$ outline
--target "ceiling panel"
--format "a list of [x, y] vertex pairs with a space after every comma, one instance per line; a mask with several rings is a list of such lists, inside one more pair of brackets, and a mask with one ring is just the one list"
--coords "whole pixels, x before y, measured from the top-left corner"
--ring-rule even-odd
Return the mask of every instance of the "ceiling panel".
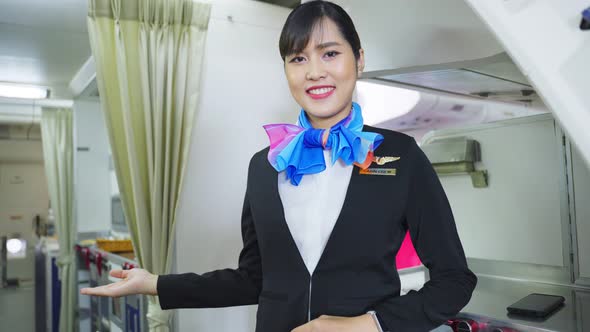
[[38, 84], [67, 84], [82, 65], [91, 54], [87, 33], [66, 33], [58, 34], [40, 29], [4, 24], [0, 24], [0, 72], [0, 81], [33, 83]]
[[57, 0], [53, 1], [39, 0], [0, 0], [0, 81], [44, 85], [59, 91], [68, 85], [72, 78], [91, 54], [86, 24], [87, 0]]
[[87, 0], [0, 0], [0, 22], [26, 26], [43, 28], [45, 30], [79, 33], [87, 31], [86, 22]]

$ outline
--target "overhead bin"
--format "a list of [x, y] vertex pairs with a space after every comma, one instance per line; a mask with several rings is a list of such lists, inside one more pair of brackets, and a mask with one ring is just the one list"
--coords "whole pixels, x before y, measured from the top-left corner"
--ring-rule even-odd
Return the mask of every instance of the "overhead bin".
[[482, 59], [435, 65], [430, 65], [390, 70], [377, 73], [375, 79], [383, 81], [424, 88], [443, 92], [507, 102], [530, 103], [537, 97], [533, 87], [505, 52]]
[[420, 0], [408, 2], [403, 0], [372, 0], [370, 6], [349, 0], [336, 1], [347, 9], [355, 21], [366, 53], [367, 65], [363, 78], [375, 79], [415, 87], [478, 98], [484, 98], [507, 102], [530, 103], [538, 98], [532, 85], [519, 69], [493, 34], [464, 0]]
[[588, 4], [587, 0], [554, 1], [550, 0], [522, 1], [434, 0], [374, 0], [367, 2], [348, 0], [335, 0], [349, 12], [355, 22], [365, 49], [367, 66], [363, 78], [398, 82], [403, 85], [470, 96], [474, 98], [493, 98], [497, 100], [527, 104], [538, 96], [548, 108], [580, 151], [586, 163], [590, 165], [590, 132], [586, 127], [590, 120], [590, 90], [590, 30], [581, 30], [580, 21]]

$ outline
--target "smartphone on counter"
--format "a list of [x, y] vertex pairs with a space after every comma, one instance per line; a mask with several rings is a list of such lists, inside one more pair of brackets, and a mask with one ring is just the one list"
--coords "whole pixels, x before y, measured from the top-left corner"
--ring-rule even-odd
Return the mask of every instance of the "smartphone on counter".
[[510, 314], [515, 315], [537, 318], [545, 318], [563, 305], [565, 301], [565, 297], [555, 295], [532, 293], [514, 303], [506, 308]]

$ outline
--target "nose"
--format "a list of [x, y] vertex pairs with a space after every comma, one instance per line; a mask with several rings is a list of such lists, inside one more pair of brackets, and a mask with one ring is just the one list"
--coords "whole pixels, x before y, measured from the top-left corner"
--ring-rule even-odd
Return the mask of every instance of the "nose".
[[318, 80], [326, 77], [326, 72], [321, 62], [316, 60], [309, 60], [307, 68], [306, 79], [309, 80], [316, 81]]

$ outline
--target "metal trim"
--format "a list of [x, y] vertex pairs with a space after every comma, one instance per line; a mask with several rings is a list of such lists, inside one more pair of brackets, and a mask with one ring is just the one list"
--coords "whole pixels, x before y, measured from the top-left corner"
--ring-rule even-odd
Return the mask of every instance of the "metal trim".
[[571, 209], [571, 201], [568, 187], [572, 184], [571, 177], [571, 160], [568, 160], [568, 151], [566, 147], [566, 142], [565, 133], [557, 123], [553, 121], [555, 130], [556, 138], [558, 142], [557, 146], [558, 158], [560, 158], [559, 169], [559, 175], [560, 211], [562, 227], [562, 249], [564, 266], [566, 267], [569, 273], [571, 283], [574, 283], [574, 265], [572, 261], [571, 255], [574, 254], [573, 249], [573, 244], [571, 223], [573, 217]]
[[578, 234], [575, 197], [575, 189], [573, 163], [573, 147], [568, 137], [564, 136], [565, 137], [567, 165], [567, 173], [569, 181], [568, 184], [569, 206], [570, 220], [570, 230], [572, 246], [571, 250], [573, 257], [572, 256], [573, 264], [572, 279], [575, 284], [585, 286], [590, 286], [590, 278], [580, 276], [580, 270], [578, 238]]
[[573, 173], [573, 169], [572, 148], [569, 139], [564, 135], [565, 152], [566, 164], [567, 187], [569, 211], [569, 231], [571, 239], [571, 247], [570, 251], [572, 256], [571, 261], [573, 265], [572, 272], [572, 280], [575, 284], [580, 275], [578, 257], [578, 245], [576, 221], [575, 197]]
[[484, 259], [467, 257], [468, 266], [472, 271], [478, 275], [484, 275], [504, 279], [533, 281], [543, 283], [559, 285], [565, 285], [572, 286], [571, 277], [569, 272], [566, 267], [561, 267], [528, 263]]
[[529, 116], [504, 120], [486, 123], [474, 124], [456, 128], [448, 128], [430, 131], [424, 135], [420, 143], [423, 144], [429, 144], [434, 139], [439, 139], [455, 135], [460, 135], [467, 136], [472, 131], [478, 131], [482, 129], [490, 129], [510, 126], [531, 123], [539, 121], [545, 121], [551, 119], [555, 119], [551, 113], [545, 113], [543, 114], [533, 115]]

